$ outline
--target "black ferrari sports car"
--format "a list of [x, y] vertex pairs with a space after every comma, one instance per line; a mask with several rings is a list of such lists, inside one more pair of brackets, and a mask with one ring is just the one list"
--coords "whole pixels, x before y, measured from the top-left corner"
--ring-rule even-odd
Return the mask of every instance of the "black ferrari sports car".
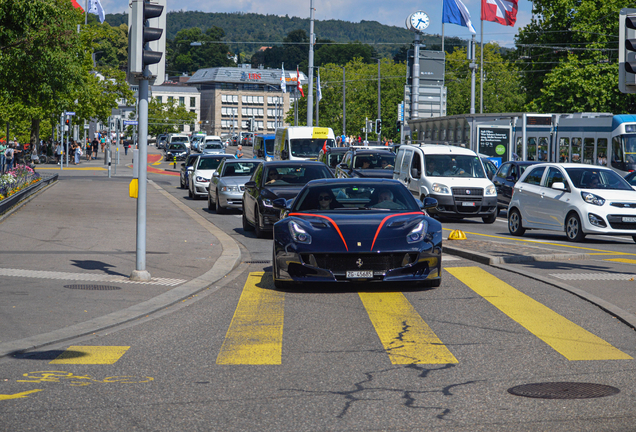
[[427, 215], [423, 209], [433, 208], [438, 204], [434, 198], [428, 198], [422, 203], [414, 198], [404, 185], [394, 179], [327, 179], [310, 181], [301, 191], [292, 203], [281, 198], [273, 201], [273, 206], [281, 209], [283, 218], [274, 225], [273, 238], [273, 276], [276, 287], [281, 288], [300, 282], [336, 282], [357, 281], [414, 282], [418, 284], [435, 287], [441, 285], [442, 227], [440, 223]]

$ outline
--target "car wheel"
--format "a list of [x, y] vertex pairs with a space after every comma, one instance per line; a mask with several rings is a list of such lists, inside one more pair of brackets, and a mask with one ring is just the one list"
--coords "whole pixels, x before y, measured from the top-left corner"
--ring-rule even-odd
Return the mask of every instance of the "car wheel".
[[634, 241], [635, 243], [636, 241], [636, 236], [632, 236], [632, 237]]
[[207, 196], [208, 204], [208, 210], [211, 211], [215, 209], [215, 206], [212, 205], [211, 196], [211, 195], [212, 194], [208, 193], [208, 198]]
[[256, 236], [259, 238], [263, 238], [265, 233], [264, 232], [261, 228], [260, 223], [260, 213], [258, 207], [258, 205], [256, 205], [254, 212], [255, 217], [254, 215], [255, 222], [254, 227]]
[[245, 214], [245, 211], [243, 211], [242, 218], [243, 231], [253, 231], [254, 229], [254, 228], [248, 221]]
[[221, 206], [219, 196], [217, 191], [215, 198], [216, 211], [218, 214], [222, 214], [225, 213], [225, 208]]
[[193, 196], [192, 190], [189, 186], [188, 188], [188, 194], [190, 199], [194, 199], [194, 194]]
[[185, 188], [185, 184], [183, 179], [184, 178], [180, 176], [180, 188], [183, 189]]
[[483, 222], [487, 224], [491, 224], [495, 222], [497, 218], [497, 212], [494, 213], [488, 216], [482, 217]]
[[580, 219], [576, 213], [572, 213], [567, 216], [565, 225], [565, 229], [566, 235], [569, 241], [580, 242], [584, 240], [585, 236], [582, 230]]
[[278, 289], [286, 289], [290, 287], [290, 282], [286, 281], [277, 280], [276, 278], [277, 272], [278, 274], [276, 262], [275, 247], [273, 248], [272, 261], [272, 275], [274, 283], [275, 288]]
[[521, 236], [526, 232], [522, 225], [522, 218], [519, 211], [516, 209], [512, 209], [508, 215], [508, 226], [510, 234], [516, 236]]

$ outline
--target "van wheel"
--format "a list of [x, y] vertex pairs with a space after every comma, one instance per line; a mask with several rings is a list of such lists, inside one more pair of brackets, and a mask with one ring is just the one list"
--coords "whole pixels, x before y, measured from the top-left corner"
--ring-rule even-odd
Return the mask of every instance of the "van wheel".
[[565, 225], [565, 229], [566, 235], [569, 241], [580, 242], [584, 240], [585, 236], [582, 230], [580, 219], [576, 213], [572, 213], [567, 216]]
[[495, 222], [497, 218], [497, 212], [494, 213], [488, 216], [482, 217], [483, 222], [487, 224], [491, 224]]
[[508, 226], [510, 234], [516, 236], [521, 236], [525, 233], [525, 229], [522, 225], [522, 218], [519, 211], [516, 209], [512, 209], [508, 215]]

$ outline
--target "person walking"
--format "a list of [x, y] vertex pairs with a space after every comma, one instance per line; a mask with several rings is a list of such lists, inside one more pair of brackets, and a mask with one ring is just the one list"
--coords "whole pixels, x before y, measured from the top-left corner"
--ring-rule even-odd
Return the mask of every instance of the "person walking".
[[86, 156], [86, 160], [89, 161], [92, 159], [92, 146], [89, 139], [87, 139], [85, 144]]
[[9, 144], [9, 146], [4, 152], [6, 166], [6, 170], [7, 172], [13, 169], [15, 156], [14, 144]]
[[5, 165], [5, 159], [6, 159], [4, 154], [7, 148], [7, 146], [5, 142], [0, 142], [0, 174], [4, 173]]
[[81, 146], [77, 143], [75, 142], [73, 143], [74, 153], [75, 157], [74, 164], [79, 165], [80, 163], [80, 158], [82, 154]]
[[235, 155], [236, 158], [242, 158], [244, 154], [243, 153], [242, 149], [242, 145], [238, 145]]
[[62, 146], [60, 142], [57, 142], [56, 145], [55, 150], [56, 164], [60, 164], [60, 163], [62, 156]]
[[129, 146], [129, 142], [125, 140], [121, 141], [123, 142], [124, 152], [125, 150], [125, 156], [127, 156], [127, 154]]
[[97, 138], [94, 138], [92, 142], [92, 157], [95, 159], [97, 159], [97, 155], [99, 147], [99, 142]]

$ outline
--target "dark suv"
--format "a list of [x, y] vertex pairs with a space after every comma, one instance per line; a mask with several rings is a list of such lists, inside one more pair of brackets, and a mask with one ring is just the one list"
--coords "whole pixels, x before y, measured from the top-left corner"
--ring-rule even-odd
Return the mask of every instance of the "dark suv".
[[351, 148], [344, 156], [341, 163], [336, 166], [335, 173], [336, 178], [392, 178], [396, 155], [389, 150], [379, 149]]
[[201, 153], [192, 153], [186, 158], [185, 162], [181, 164], [180, 179], [180, 186], [183, 190], [188, 187], [189, 181], [188, 177], [191, 171], [192, 171], [192, 167], [197, 158]]
[[328, 147], [325, 149], [321, 150], [318, 156], [318, 161], [326, 164], [333, 173], [335, 173], [336, 166], [341, 162], [343, 158], [347, 151], [349, 151], [349, 147]]

